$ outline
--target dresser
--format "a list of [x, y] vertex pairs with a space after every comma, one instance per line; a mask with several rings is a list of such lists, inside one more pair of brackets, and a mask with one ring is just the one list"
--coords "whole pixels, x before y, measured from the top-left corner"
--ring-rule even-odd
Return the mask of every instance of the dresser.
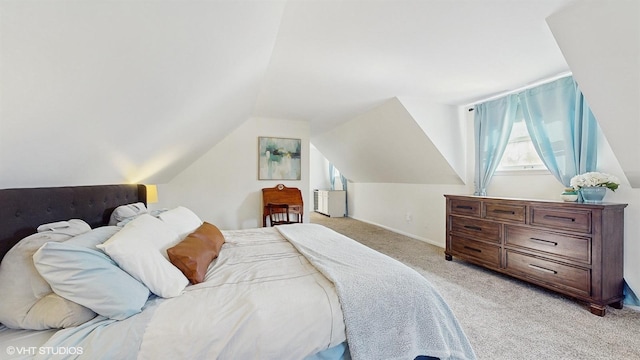
[[450, 261], [455, 257], [520, 279], [550, 289], [588, 303], [591, 313], [601, 316], [605, 315], [606, 305], [622, 309], [623, 291], [623, 262], [624, 208], [628, 205], [611, 203], [591, 204], [567, 202], [452, 195], [446, 195], [446, 243], [445, 258]]
[[346, 191], [336, 190], [314, 190], [314, 211], [321, 213], [330, 217], [344, 217], [346, 213]]

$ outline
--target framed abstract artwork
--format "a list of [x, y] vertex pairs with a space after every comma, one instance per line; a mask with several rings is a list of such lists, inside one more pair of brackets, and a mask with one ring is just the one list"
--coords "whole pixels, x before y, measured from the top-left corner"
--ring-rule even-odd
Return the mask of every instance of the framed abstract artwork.
[[301, 180], [301, 139], [280, 138], [272, 137], [258, 137], [259, 146], [259, 171], [258, 180]]

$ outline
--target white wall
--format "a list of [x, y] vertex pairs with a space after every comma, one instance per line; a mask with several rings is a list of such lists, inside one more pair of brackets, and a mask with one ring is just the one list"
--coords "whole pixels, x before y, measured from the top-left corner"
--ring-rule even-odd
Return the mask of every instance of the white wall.
[[[312, 137], [313, 144], [348, 178], [356, 182], [443, 184], [461, 184], [463, 180], [437, 146], [437, 142], [432, 140], [418, 121], [408, 110], [399, 99], [394, 97], [323, 134]], [[447, 107], [428, 104], [428, 106], [411, 106], [418, 119], [425, 122], [432, 121], [438, 124], [449, 122], [458, 123], [455, 111]], [[450, 139], [458, 139], [455, 132], [460, 130], [458, 126], [440, 126], [436, 135]]]
[[349, 216], [356, 219], [381, 226], [394, 231], [441, 247], [445, 246], [445, 199], [443, 195], [449, 193], [468, 193], [465, 185], [434, 185], [412, 184], [366, 183], [348, 183], [348, 190]]
[[312, 144], [310, 146], [310, 193], [309, 198], [311, 202], [313, 198], [313, 192], [315, 189], [324, 190], [329, 190], [331, 186], [329, 179], [329, 162], [319, 150]]
[[[348, 183], [348, 192], [349, 216], [359, 220], [378, 225], [403, 234], [445, 248], [445, 201], [444, 194], [468, 194], [473, 192], [473, 179], [466, 181], [466, 185], [413, 184], [387, 183]], [[458, 112], [459, 124], [457, 135], [448, 136], [449, 146], [456, 146], [462, 149], [474, 149], [467, 139], [472, 139], [473, 126], [469, 126], [468, 122], [465, 117], [468, 113], [466, 109], [460, 108]], [[472, 155], [468, 150], [463, 156], [466, 160], [466, 174], [473, 176]]]
[[465, 165], [466, 143], [454, 137], [456, 135], [464, 132], [466, 122], [463, 117], [458, 116], [459, 107], [452, 105], [448, 105], [436, 103], [427, 99], [402, 96], [399, 100], [433, 143], [437, 149], [444, 157], [460, 178], [465, 179], [466, 177]]
[[[309, 157], [310, 151], [309, 145], [310, 127], [309, 122], [258, 118], [251, 118], [246, 121], [185, 170], [167, 184], [158, 184], [159, 202], [154, 208], [170, 208], [180, 205], [190, 208], [204, 220], [212, 223], [223, 229], [239, 229], [261, 227], [262, 199], [261, 189], [282, 183], [289, 187], [299, 187], [302, 193], [305, 209], [305, 222], [308, 222], [309, 213], [312, 209], [312, 199], [310, 195]], [[272, 181], [258, 180], [258, 140], [260, 136], [291, 138], [299, 138], [302, 142], [302, 172], [300, 181], [276, 180]]]
[[640, 2], [636, 0], [628, 1], [578, 1], [548, 17], [547, 22], [573, 74], [601, 127], [608, 138], [629, 182], [636, 188], [640, 188], [640, 148], [637, 141], [640, 136], [640, 71]]

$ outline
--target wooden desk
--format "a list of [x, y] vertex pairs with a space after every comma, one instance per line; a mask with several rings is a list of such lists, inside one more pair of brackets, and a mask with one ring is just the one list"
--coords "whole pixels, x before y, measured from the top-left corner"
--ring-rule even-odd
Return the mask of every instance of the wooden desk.
[[267, 223], [267, 218], [269, 215], [267, 207], [268, 203], [277, 204], [289, 204], [290, 213], [298, 216], [298, 221], [302, 223], [303, 213], [303, 201], [300, 189], [287, 187], [282, 184], [279, 184], [272, 188], [262, 188], [263, 198], [263, 227], [266, 227]]

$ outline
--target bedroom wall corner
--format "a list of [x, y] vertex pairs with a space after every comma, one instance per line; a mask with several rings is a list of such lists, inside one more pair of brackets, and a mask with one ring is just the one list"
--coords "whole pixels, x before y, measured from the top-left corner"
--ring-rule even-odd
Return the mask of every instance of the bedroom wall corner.
[[[168, 183], [159, 185], [160, 201], [155, 208], [170, 208], [181, 205], [190, 208], [204, 220], [224, 229], [243, 229], [261, 227], [262, 201], [261, 188], [276, 186], [279, 182], [289, 187], [297, 187], [301, 190], [305, 208], [304, 222], [308, 222], [313, 200], [309, 196], [310, 123], [306, 121], [260, 118], [250, 118]], [[301, 180], [258, 180], [258, 139], [262, 136], [302, 139]]]
[[[457, 148], [463, 153], [457, 156], [465, 160], [466, 180], [464, 185], [438, 184], [375, 183], [348, 183], [349, 216], [355, 219], [373, 224], [404, 235], [444, 248], [445, 244], [445, 201], [444, 194], [469, 194], [473, 192], [473, 158], [472, 154], [473, 148], [473, 122], [469, 127], [469, 120], [473, 117], [465, 110], [458, 109], [457, 114], [462, 141], [467, 143]], [[457, 138], [453, 141], [458, 144], [461, 140]]]
[[[329, 190], [331, 187], [329, 176], [329, 162], [319, 150], [311, 143], [310, 150], [310, 188], [309, 199], [313, 201], [313, 193], [314, 189]], [[313, 208], [313, 204], [310, 204]]]

